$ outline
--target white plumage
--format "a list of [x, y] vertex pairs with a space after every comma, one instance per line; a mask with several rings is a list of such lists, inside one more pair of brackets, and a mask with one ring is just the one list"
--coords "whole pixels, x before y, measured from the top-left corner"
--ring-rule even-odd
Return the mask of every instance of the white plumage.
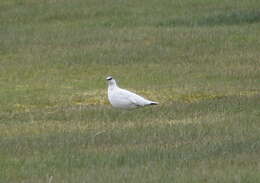
[[159, 103], [157, 102], [151, 101], [144, 98], [134, 93], [124, 89], [121, 89], [121, 88], [117, 86], [116, 81], [110, 76], [106, 78], [108, 82], [108, 98], [112, 106], [118, 108], [129, 109], [143, 106], [150, 105], [155, 105]]

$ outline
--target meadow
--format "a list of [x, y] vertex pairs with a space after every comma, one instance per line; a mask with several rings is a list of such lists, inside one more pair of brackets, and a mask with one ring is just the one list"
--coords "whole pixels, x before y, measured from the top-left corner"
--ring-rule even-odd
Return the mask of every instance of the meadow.
[[[260, 28], [260, 1], [256, 0], [131, 0], [22, 0], [0, 0], [0, 182], [7, 183], [130, 183], [156, 183], [160, 182], [197, 183], [234, 182], [253, 183], [260, 182]], [[109, 74], [116, 78], [121, 86], [160, 103], [160, 105], [127, 111], [112, 108], [107, 99], [107, 84], [105, 79]]]

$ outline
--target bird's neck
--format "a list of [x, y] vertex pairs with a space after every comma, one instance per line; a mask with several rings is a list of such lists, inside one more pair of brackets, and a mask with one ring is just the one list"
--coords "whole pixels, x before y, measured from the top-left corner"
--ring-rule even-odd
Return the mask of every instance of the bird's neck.
[[117, 83], [112, 83], [114, 84], [109, 84], [108, 89], [109, 90], [115, 90], [113, 89], [117, 88], [119, 87], [115, 84]]

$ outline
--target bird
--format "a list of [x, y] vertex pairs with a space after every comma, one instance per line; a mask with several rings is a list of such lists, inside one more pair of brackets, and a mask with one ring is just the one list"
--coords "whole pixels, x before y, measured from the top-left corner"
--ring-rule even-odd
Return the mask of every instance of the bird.
[[147, 106], [150, 105], [156, 105], [160, 103], [156, 102], [146, 99], [145, 98], [134, 93], [125, 89], [120, 88], [117, 84], [115, 79], [113, 77], [109, 76], [106, 79], [108, 83], [108, 97], [109, 101], [113, 107], [117, 108], [126, 109], [130, 109]]

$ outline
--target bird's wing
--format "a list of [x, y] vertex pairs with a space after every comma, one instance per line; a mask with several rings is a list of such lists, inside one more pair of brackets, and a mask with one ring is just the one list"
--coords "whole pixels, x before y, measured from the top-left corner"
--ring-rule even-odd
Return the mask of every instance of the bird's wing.
[[149, 104], [150, 102], [151, 101], [147, 100], [144, 98], [134, 93], [124, 89], [121, 89], [120, 92], [120, 96], [126, 100], [127, 100], [131, 103], [137, 106], [143, 106]]

